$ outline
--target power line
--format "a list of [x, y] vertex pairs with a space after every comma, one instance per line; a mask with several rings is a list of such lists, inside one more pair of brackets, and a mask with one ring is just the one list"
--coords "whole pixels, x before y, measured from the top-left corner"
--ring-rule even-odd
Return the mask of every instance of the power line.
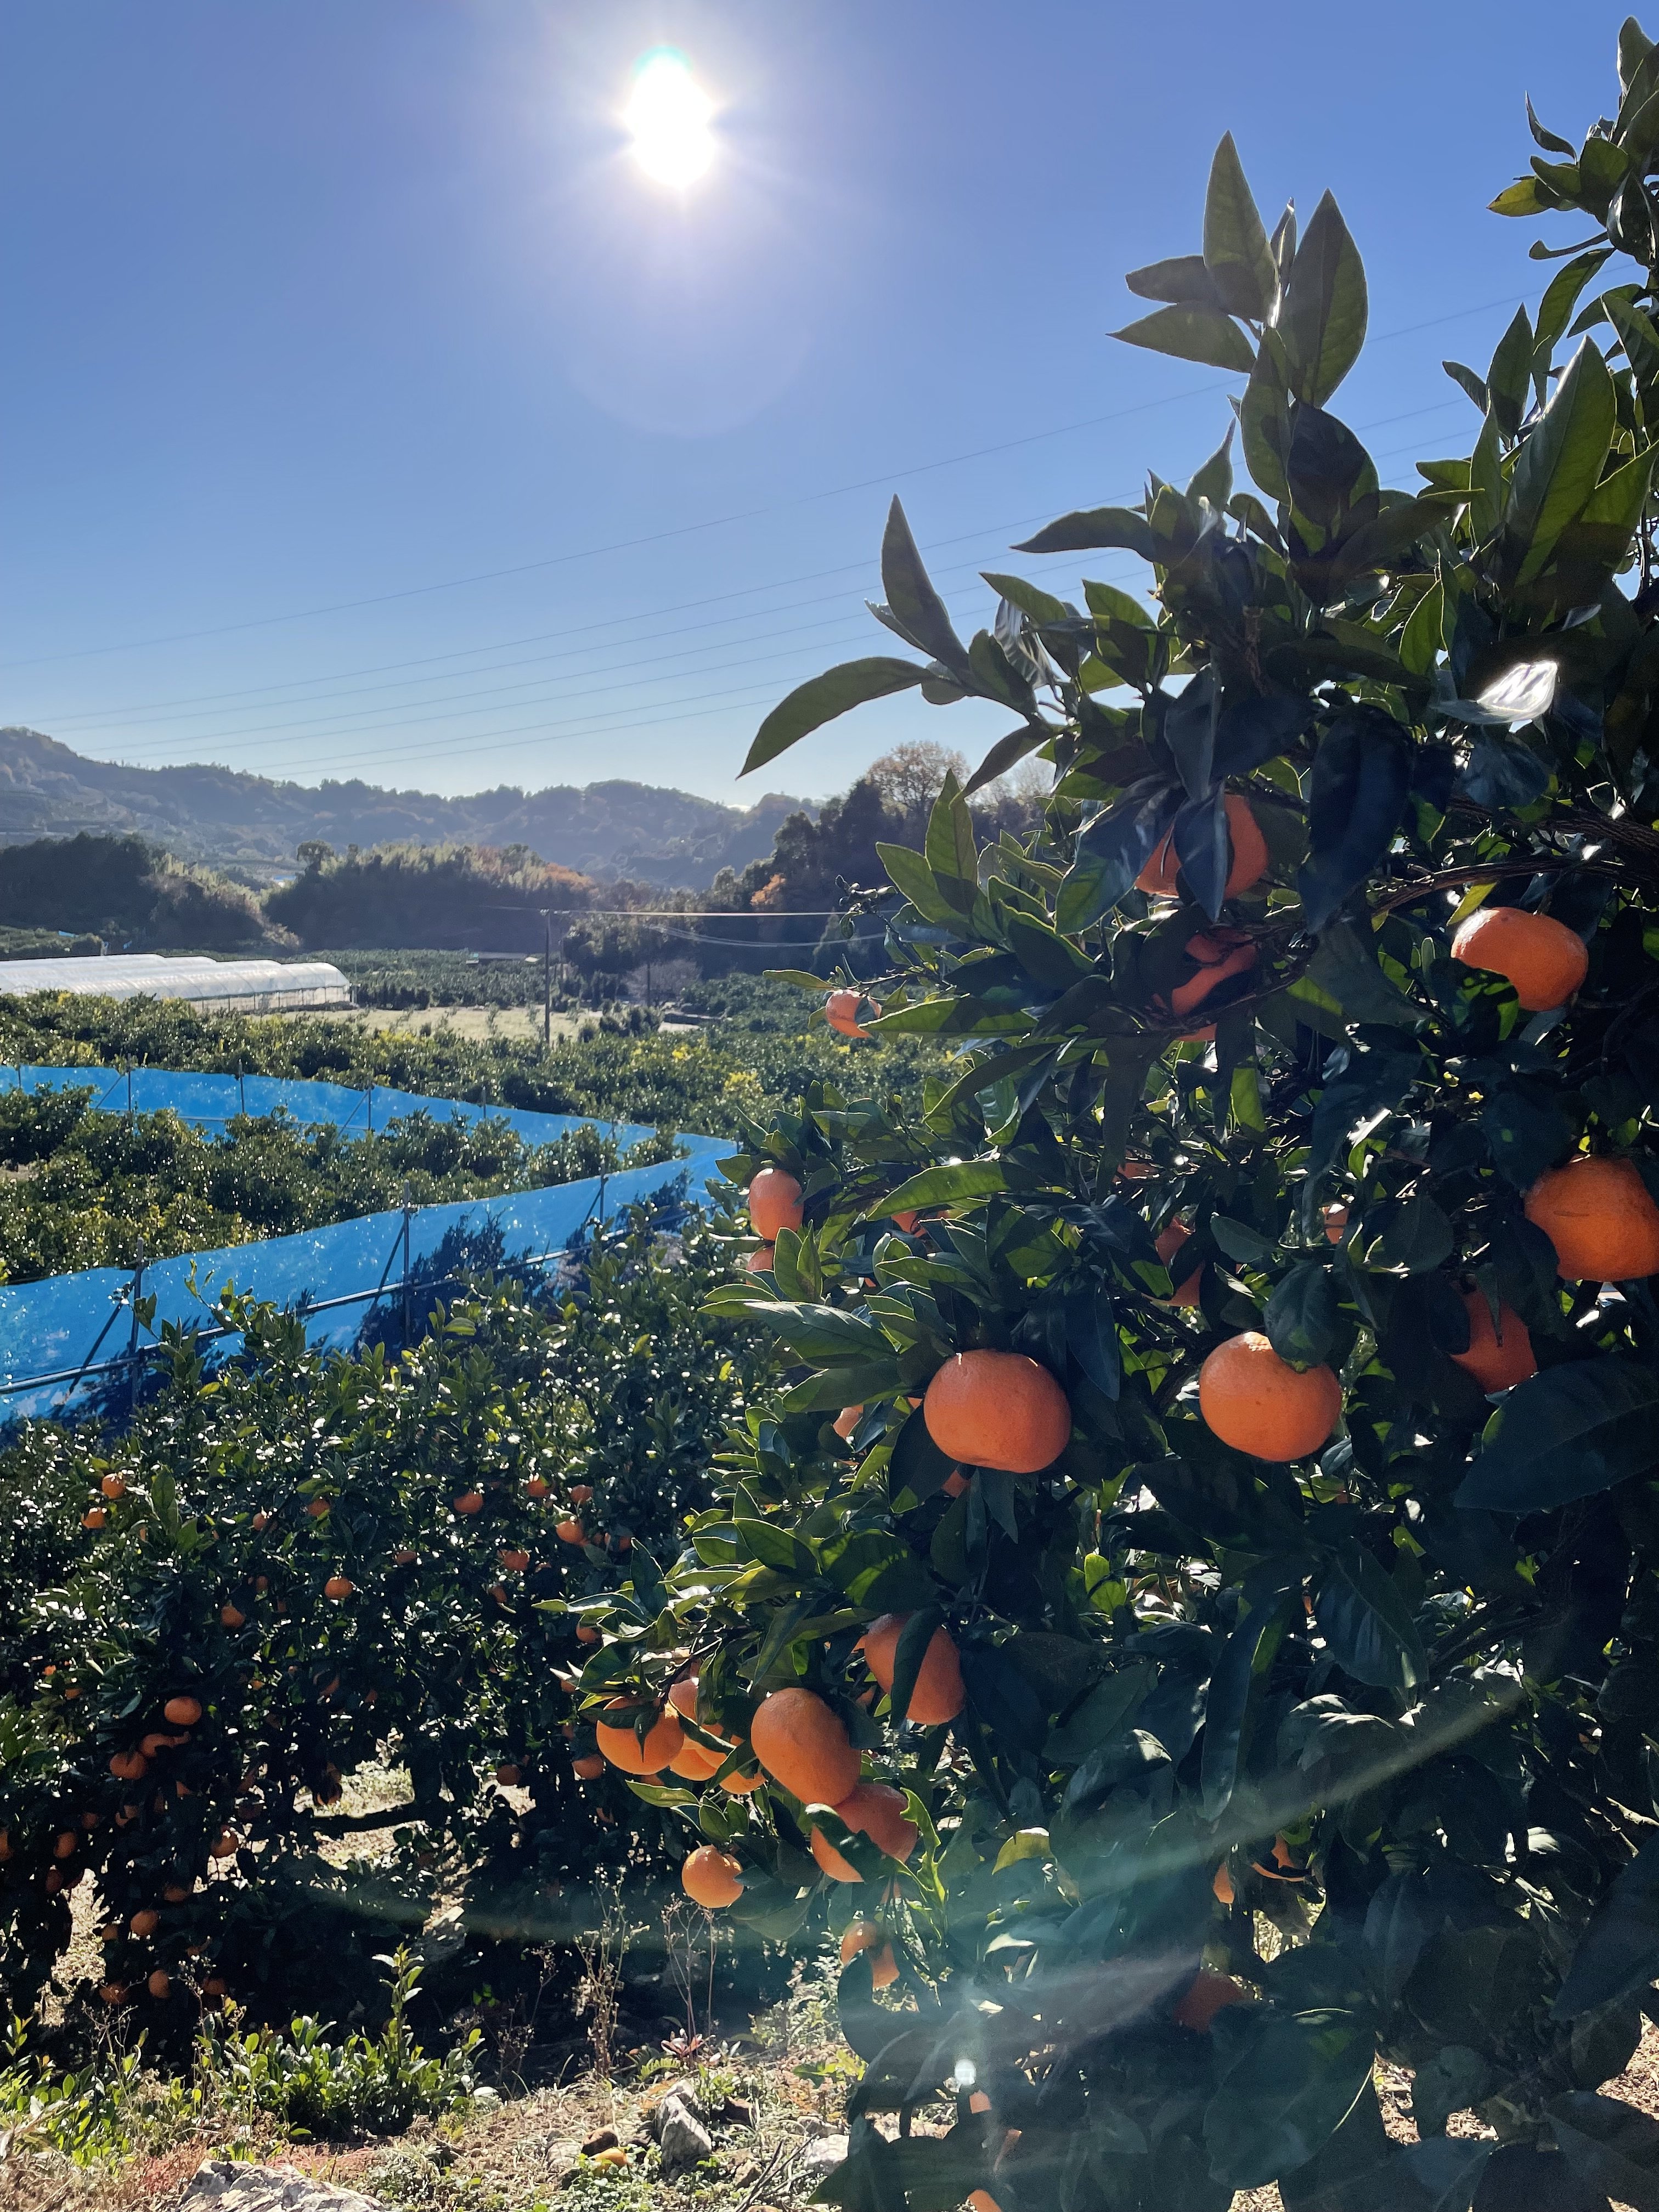
[[[459, 589], [653, 545], [919, 477], [1210, 395], [1228, 389], [1225, 380], [1215, 380], [1184, 392], [1171, 394], [909, 467], [888, 470], [863, 479], [651, 533], [459, 577], [235, 623], [0, 663], [0, 669], [48, 665], [238, 633]], [[1460, 309], [1376, 336], [1370, 342], [1374, 346], [1510, 305], [1510, 297]]]

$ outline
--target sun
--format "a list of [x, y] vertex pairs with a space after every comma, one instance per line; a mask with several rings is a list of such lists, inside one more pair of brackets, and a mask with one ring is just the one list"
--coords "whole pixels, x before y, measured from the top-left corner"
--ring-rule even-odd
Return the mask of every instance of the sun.
[[717, 144], [709, 125], [714, 106], [696, 82], [685, 58], [669, 49], [659, 49], [646, 56], [636, 69], [632, 92], [623, 118], [632, 138], [634, 154], [647, 173], [659, 183], [682, 190], [704, 173], [714, 160]]

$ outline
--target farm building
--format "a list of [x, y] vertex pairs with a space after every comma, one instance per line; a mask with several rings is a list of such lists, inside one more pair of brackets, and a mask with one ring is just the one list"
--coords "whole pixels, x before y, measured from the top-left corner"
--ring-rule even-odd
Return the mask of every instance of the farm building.
[[207, 956], [134, 955], [27, 959], [0, 962], [0, 996], [59, 992], [124, 999], [147, 996], [185, 1001], [200, 1012], [269, 1012], [349, 1006], [351, 994], [345, 977], [332, 964], [319, 962], [282, 963], [260, 959], [217, 961]]

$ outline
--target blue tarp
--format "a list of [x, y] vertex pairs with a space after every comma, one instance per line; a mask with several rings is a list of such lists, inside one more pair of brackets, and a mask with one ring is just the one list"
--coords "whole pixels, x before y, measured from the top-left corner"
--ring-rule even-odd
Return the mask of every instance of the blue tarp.
[[[405, 1309], [418, 1328], [434, 1297], [463, 1269], [530, 1265], [562, 1252], [578, 1235], [648, 1198], [701, 1198], [728, 1140], [683, 1133], [683, 1158], [612, 1175], [485, 1200], [385, 1212], [297, 1234], [147, 1264], [138, 1285], [132, 1270], [99, 1268], [0, 1289], [0, 1421], [92, 1411], [119, 1415], [134, 1393], [132, 1352], [155, 1343], [163, 1323], [214, 1327], [213, 1303], [228, 1285], [260, 1302], [300, 1311], [313, 1344], [343, 1349], [383, 1332], [397, 1337]], [[356, 1134], [418, 1111], [438, 1120], [505, 1119], [530, 1145], [546, 1143], [579, 1127], [600, 1126], [624, 1148], [653, 1132], [635, 1123], [591, 1124], [578, 1117], [519, 1111], [426, 1097], [377, 1086], [370, 1093], [322, 1083], [162, 1071], [0, 1066], [0, 1090], [91, 1088], [100, 1107], [124, 1111], [149, 1112], [168, 1108], [198, 1127], [222, 1130], [238, 1113], [264, 1115], [283, 1109], [301, 1122], [332, 1122]], [[134, 1314], [135, 1289], [155, 1312], [142, 1324]]]

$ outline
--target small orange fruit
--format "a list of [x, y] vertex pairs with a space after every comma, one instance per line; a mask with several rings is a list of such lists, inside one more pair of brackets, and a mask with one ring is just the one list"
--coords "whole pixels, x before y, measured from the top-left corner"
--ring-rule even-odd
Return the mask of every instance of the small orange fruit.
[[724, 1763], [729, 1753], [723, 1749], [715, 1749], [688, 1737], [669, 1764], [669, 1770], [684, 1779], [699, 1783], [712, 1778]]
[[833, 1424], [833, 1432], [844, 1442], [850, 1439], [864, 1413], [864, 1406], [860, 1404], [842, 1408]]
[[941, 1486], [943, 1494], [953, 1499], [962, 1496], [969, 1486], [969, 1479], [959, 1468], [956, 1468], [948, 1474]]
[[336, 1574], [328, 1578], [324, 1586], [324, 1595], [331, 1600], [342, 1601], [354, 1595], [356, 1585], [348, 1577]]
[[[915, 1850], [918, 1838], [917, 1826], [905, 1815], [903, 1793], [885, 1784], [861, 1783], [833, 1808], [849, 1832], [868, 1835], [887, 1856], [905, 1863]], [[836, 1881], [857, 1882], [864, 1879], [856, 1868], [816, 1828], [809, 1836], [812, 1853], [821, 1868]]]
[[585, 1533], [580, 1522], [574, 1519], [564, 1519], [556, 1524], [555, 1533], [562, 1541], [574, 1546], [581, 1546], [586, 1540]]
[[1200, 1409], [1206, 1425], [1224, 1443], [1254, 1457], [1275, 1462], [1299, 1459], [1319, 1449], [1328, 1440], [1340, 1414], [1342, 1400], [1340, 1380], [1329, 1367], [1321, 1364], [1301, 1372], [1279, 1358], [1264, 1334], [1250, 1330], [1226, 1340], [1206, 1358], [1200, 1372]]
[[520, 1786], [522, 1778], [520, 1766], [512, 1762], [502, 1762], [495, 1767], [495, 1778], [498, 1783], [506, 1787]]
[[1470, 1322], [1470, 1342], [1467, 1350], [1449, 1355], [1455, 1363], [1474, 1376], [1484, 1392], [1492, 1393], [1508, 1389], [1537, 1372], [1537, 1364], [1526, 1325], [1507, 1304], [1501, 1304], [1495, 1331], [1489, 1301], [1481, 1291], [1466, 1292], [1463, 1302]]
[[125, 1494], [127, 1485], [125, 1476], [118, 1473], [106, 1474], [100, 1480], [100, 1487], [104, 1497], [112, 1500], [118, 1499]]
[[418, 1554], [414, 1549], [400, 1548], [393, 1553], [394, 1565], [405, 1565], [416, 1563]]
[[191, 1893], [189, 1888], [180, 1884], [174, 1883], [166, 1887], [163, 1892], [164, 1902], [175, 1905], [187, 1901]]
[[551, 1486], [540, 1477], [531, 1477], [526, 1484], [526, 1494], [532, 1498], [544, 1499], [551, 1494]]
[[148, 1768], [149, 1759], [139, 1750], [113, 1753], [108, 1763], [109, 1771], [114, 1778], [125, 1781], [135, 1781], [142, 1779]]
[[592, 1486], [582, 1484], [572, 1486], [569, 1493], [572, 1504], [579, 1507], [590, 1502], [594, 1495]]
[[740, 1861], [709, 1844], [695, 1849], [684, 1862], [681, 1878], [684, 1889], [695, 1901], [710, 1910], [729, 1906], [743, 1895]]
[[1250, 1990], [1233, 1977], [1201, 1966], [1170, 2015], [1175, 2023], [1198, 2033], [1207, 2033], [1217, 2014], [1227, 2007], [1252, 2002]]
[[803, 1220], [802, 1187], [798, 1179], [781, 1168], [769, 1166], [759, 1170], [749, 1187], [747, 1199], [749, 1216], [756, 1235], [766, 1242], [773, 1242], [781, 1228], [799, 1229]]
[[[1231, 851], [1224, 896], [1231, 898], [1253, 887], [1267, 871], [1269, 858], [1266, 843], [1251, 809], [1242, 797], [1229, 793], [1223, 802]], [[1154, 896], [1175, 896], [1178, 892], [1180, 871], [1171, 833], [1162, 841], [1136, 880], [1135, 888]]]
[[605, 1761], [600, 1753], [595, 1752], [577, 1756], [572, 1761], [573, 1770], [579, 1778], [585, 1780], [595, 1779], [604, 1772]]
[[1349, 1208], [1346, 1204], [1335, 1203], [1322, 1207], [1321, 1216], [1327, 1241], [1334, 1245], [1340, 1243], [1346, 1231], [1349, 1218]]
[[146, 1985], [150, 1995], [159, 2001], [167, 1999], [170, 1996], [172, 1986], [171, 1978], [166, 1969], [158, 1967], [151, 1972], [148, 1978]]
[[251, 1525], [257, 1531], [263, 1531], [269, 1524], [271, 1516], [267, 1511], [261, 1510], [252, 1514]]
[[947, 1457], [968, 1465], [988, 1467], [1012, 1473], [1036, 1473], [1051, 1465], [1068, 1443], [1072, 1425], [1071, 1407], [1063, 1389], [1046, 1368], [1024, 1354], [992, 1350], [976, 1350], [957, 1353], [930, 1381], [923, 1401], [923, 1417], [929, 1435]]
[[100, 1505], [89, 1509], [82, 1517], [82, 1527], [93, 1531], [101, 1530], [105, 1527], [107, 1516], [105, 1509]]
[[202, 1718], [203, 1708], [197, 1698], [185, 1694], [179, 1694], [168, 1698], [163, 1708], [164, 1717], [175, 1728], [189, 1728], [197, 1725]]
[[[598, 1748], [611, 1763], [625, 1771], [642, 1778], [661, 1772], [681, 1749], [685, 1739], [678, 1717], [672, 1711], [659, 1714], [645, 1734], [643, 1745], [636, 1735], [631, 1713], [625, 1724], [599, 1723], [594, 1729]], [[629, 1712], [629, 1700], [611, 1699], [604, 1710]]]
[[[860, 1025], [858, 1017], [863, 994], [857, 990], [844, 988], [831, 992], [826, 1000], [824, 1010], [826, 1021], [831, 1029], [849, 1038], [867, 1036], [868, 1032]], [[872, 1003], [873, 1017], [880, 1014], [880, 1006]]]
[[100, 1985], [99, 1994], [101, 2001], [111, 2007], [118, 2005], [126, 2001], [128, 1992], [125, 1985], [112, 1982], [105, 1982]]
[[806, 1688], [792, 1686], [775, 1692], [763, 1700], [751, 1723], [750, 1738], [755, 1757], [767, 1773], [802, 1802], [838, 1805], [858, 1784], [860, 1759], [839, 1717], [823, 1699]]
[[498, 1549], [498, 1562], [503, 1569], [510, 1572], [521, 1572], [529, 1567], [530, 1559], [528, 1553], [512, 1548]]
[[771, 1272], [775, 1265], [775, 1252], [774, 1244], [769, 1242], [762, 1244], [746, 1256], [744, 1264], [748, 1272], [757, 1273]]
[[[1170, 988], [1168, 1003], [1172, 1014], [1183, 1017], [1196, 1009], [1224, 982], [1249, 971], [1256, 963], [1256, 947], [1235, 930], [1215, 928], [1189, 939], [1185, 948], [1188, 957], [1196, 963], [1196, 972], [1187, 981]], [[1213, 1024], [1183, 1035], [1182, 1042], [1206, 1042], [1214, 1036]]]
[[601, 1639], [599, 1632], [585, 1622], [578, 1625], [575, 1633], [578, 1641], [585, 1644], [597, 1644]]
[[319, 1496], [310, 1500], [305, 1510], [307, 1516], [319, 1520], [328, 1517], [331, 1510], [331, 1503], [327, 1498]]
[[1525, 1216], [1549, 1237], [1557, 1253], [1558, 1273], [1563, 1279], [1621, 1282], [1659, 1273], [1659, 1210], [1638, 1170], [1630, 1161], [1580, 1154], [1539, 1178], [1522, 1201]]
[[[1155, 1250], [1159, 1260], [1173, 1275], [1171, 1264], [1193, 1232], [1178, 1220], [1171, 1220], [1155, 1240]], [[1192, 1269], [1176, 1286], [1172, 1297], [1164, 1303], [1178, 1307], [1189, 1307], [1197, 1305], [1202, 1268]]]
[[969, 2191], [965, 2202], [969, 2212], [1002, 2212], [1002, 2208], [992, 2194], [982, 2187], [977, 2187]]
[[[966, 1702], [957, 1646], [942, 1626], [931, 1637], [911, 1697], [908, 1717], [922, 1725], [938, 1725], [956, 1718]], [[871, 1623], [854, 1648], [861, 1651], [871, 1671], [884, 1692], [891, 1692], [897, 1644], [910, 1615], [889, 1613]]]
[[1212, 1891], [1217, 1899], [1224, 1907], [1231, 1908], [1236, 1901], [1236, 1892], [1227, 1864], [1224, 1861], [1217, 1869], [1212, 1882]]
[[210, 1846], [210, 1856], [222, 1860], [233, 1856], [240, 1847], [240, 1838], [234, 1831], [223, 1830]]
[[223, 1626], [233, 1630], [240, 1629], [246, 1623], [246, 1616], [233, 1602], [228, 1601], [220, 1609], [220, 1620]]
[[1464, 964], [1504, 975], [1513, 984], [1520, 1007], [1528, 1012], [1548, 1011], [1565, 1004], [1583, 984], [1589, 965], [1588, 950], [1577, 933], [1551, 917], [1516, 907], [1482, 907], [1459, 927], [1451, 944], [1452, 957]]
[[74, 1831], [64, 1831], [58, 1833], [54, 1839], [53, 1856], [60, 1860], [72, 1856], [78, 1846], [80, 1838]]
[[759, 1771], [750, 1773], [735, 1771], [723, 1778], [720, 1786], [730, 1794], [740, 1796], [752, 1794], [763, 1788], [765, 1778]]
[[842, 1936], [839, 1954], [842, 1966], [847, 1966], [855, 1955], [872, 1951], [872, 1976], [874, 1989], [888, 1988], [897, 1978], [898, 1972], [891, 1945], [878, 1924], [866, 1918], [852, 1922]]
[[920, 1217], [918, 1210], [896, 1211], [890, 1217], [896, 1228], [902, 1234], [913, 1237], [916, 1232]]
[[153, 1935], [159, 1925], [160, 1914], [153, 1909], [145, 1908], [134, 1913], [129, 1922], [130, 1931], [134, 1937], [143, 1940]]
[[453, 1501], [453, 1509], [458, 1515], [474, 1516], [482, 1511], [484, 1502], [483, 1493], [477, 1491], [469, 1491], [456, 1497]]

